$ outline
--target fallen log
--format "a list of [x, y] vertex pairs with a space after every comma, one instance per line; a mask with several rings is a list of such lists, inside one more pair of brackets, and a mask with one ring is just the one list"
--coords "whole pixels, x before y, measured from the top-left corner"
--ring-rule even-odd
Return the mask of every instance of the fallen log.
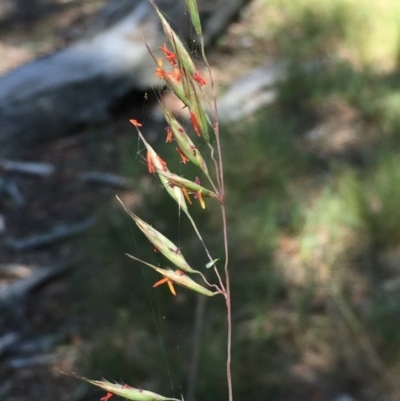
[[68, 225], [60, 225], [47, 232], [35, 234], [23, 239], [12, 239], [10, 238], [5, 240], [5, 246], [6, 248], [16, 252], [23, 252], [50, 245], [62, 240], [75, 236], [91, 228], [96, 222], [96, 217], [92, 216], [80, 222]]
[[31, 162], [8, 160], [0, 160], [0, 172], [11, 173], [15, 173], [35, 176], [42, 177], [47, 177], [53, 174], [55, 170], [55, 166], [49, 163], [37, 162]]
[[96, 171], [92, 171], [83, 174], [80, 176], [81, 180], [87, 183], [101, 185], [119, 189], [130, 189], [134, 187], [133, 180], [129, 179], [129, 178], [110, 173], [105, 173]]
[[9, 305], [13, 305], [17, 301], [23, 301], [31, 291], [49, 281], [67, 272], [71, 268], [71, 264], [61, 263], [59, 265], [45, 268], [35, 269], [30, 276], [18, 280], [0, 289], [0, 306]]

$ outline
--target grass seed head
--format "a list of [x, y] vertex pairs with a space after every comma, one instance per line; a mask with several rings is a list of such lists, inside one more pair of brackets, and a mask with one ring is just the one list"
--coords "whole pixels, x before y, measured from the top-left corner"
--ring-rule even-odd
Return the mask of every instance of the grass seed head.
[[185, 0], [187, 8], [188, 8], [192, 23], [193, 26], [197, 35], [201, 36], [202, 34], [202, 28], [200, 20], [199, 13], [196, 0]]
[[[108, 392], [119, 396], [129, 400], [136, 401], [181, 401], [177, 399], [165, 397], [161, 395], [148, 390], [133, 388], [128, 385], [124, 384], [112, 383], [105, 380], [100, 381], [88, 379], [84, 377], [73, 374], [73, 376], [79, 379], [87, 382], [93, 385], [101, 388]], [[109, 398], [112, 397], [108, 394], [105, 398]]]
[[188, 276], [178, 271], [174, 271], [170, 269], [164, 269], [143, 261], [131, 255], [127, 254], [127, 256], [133, 259], [145, 264], [155, 270], [166, 278], [177, 284], [187, 288], [191, 290], [206, 296], [211, 296], [209, 297], [216, 295], [221, 293], [219, 292], [213, 292], [204, 287], [193, 280]]
[[152, 0], [152, 5], [153, 5], [158, 15], [163, 27], [163, 29], [178, 59], [178, 64], [180, 65], [181, 69], [188, 73], [189, 76], [195, 75], [196, 69], [192, 59], [186, 49], [179, 37], [174, 31], [169, 24], [163, 15]]
[[[189, 216], [189, 213], [185, 199], [182, 189], [176, 186], [171, 186], [166, 178], [158, 175], [162, 184], [168, 193], [178, 204], [181, 209]], [[165, 164], [162, 161], [162, 160], [148, 143], [143, 136], [138, 128], [137, 129], [138, 133], [141, 139], [145, 145], [148, 153], [148, 159], [147, 161], [149, 165], [149, 172], [150, 170], [150, 164], [159, 170], [164, 170], [167, 172], [169, 171]]]
[[171, 185], [177, 186], [191, 193], [197, 193], [201, 192], [202, 197], [207, 197], [218, 198], [217, 194], [210, 190], [204, 187], [199, 184], [167, 171], [158, 170], [157, 173], [165, 178], [169, 181]]
[[208, 176], [208, 169], [206, 163], [204, 159], [182, 126], [168, 109], [164, 108], [164, 114], [167, 121], [171, 129], [172, 134], [179, 146], [181, 150], [188, 159], [194, 164], [198, 167]]
[[117, 198], [131, 218], [135, 221], [136, 224], [154, 246], [159, 251], [167, 258], [176, 266], [180, 269], [190, 273], [194, 273], [195, 271], [189, 265], [183, 256], [179, 248], [171, 241], [161, 233], [155, 229], [132, 212], [125, 206], [121, 200], [117, 196]]

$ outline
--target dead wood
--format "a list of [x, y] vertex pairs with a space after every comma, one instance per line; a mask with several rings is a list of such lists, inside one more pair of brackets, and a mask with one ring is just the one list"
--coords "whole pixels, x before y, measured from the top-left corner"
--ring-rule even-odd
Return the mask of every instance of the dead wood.
[[3, 304], [10, 305], [17, 300], [22, 300], [34, 289], [52, 279], [66, 272], [72, 265], [63, 262], [61, 265], [42, 268], [35, 268], [30, 276], [16, 281], [0, 289], [0, 303]]
[[52, 164], [48, 163], [40, 162], [31, 162], [10, 160], [6, 160], [2, 159], [4, 160], [0, 160], [0, 171], [11, 173], [16, 173], [36, 176], [41, 177], [45, 177], [49, 176], [53, 174], [55, 170], [55, 168]]
[[134, 187], [133, 181], [126, 177], [124, 177], [114, 174], [110, 173], [106, 173], [95, 171], [91, 171], [93, 172], [88, 172], [81, 175], [82, 180], [87, 183], [107, 186], [119, 189], [130, 189]]
[[91, 228], [96, 223], [96, 218], [92, 216], [78, 223], [67, 225], [61, 225], [48, 232], [35, 234], [27, 238], [18, 240], [14, 239], [8, 239], [5, 243], [6, 248], [14, 251], [21, 252], [30, 250], [45, 246], [51, 245], [57, 242], [79, 234]]

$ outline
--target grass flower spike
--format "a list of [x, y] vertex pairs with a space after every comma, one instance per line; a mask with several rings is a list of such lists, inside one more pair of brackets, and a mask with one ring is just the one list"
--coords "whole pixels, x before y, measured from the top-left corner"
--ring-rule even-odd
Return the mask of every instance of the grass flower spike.
[[169, 131], [178, 144], [180, 149], [186, 157], [188, 159], [194, 164], [198, 167], [209, 177], [208, 169], [206, 163], [204, 159], [197, 148], [188, 135], [180, 123], [176, 119], [172, 113], [164, 106], [163, 107], [164, 114], [166, 120], [169, 125]]
[[[173, 287], [173, 282], [170, 278], [166, 277], [164, 277], [164, 278], [156, 282], [153, 286], [153, 288], [154, 288], [162, 284], [167, 283], [170, 290], [173, 295], [176, 296], [176, 292], [174, 286]], [[175, 273], [182, 275], [184, 275], [184, 273], [179, 270], [176, 270]]]
[[[152, 173], [156, 172], [156, 169], [161, 170], [169, 171], [166, 164], [157, 154], [154, 150], [147, 142], [137, 127], [137, 131], [142, 141], [145, 145], [147, 150], [147, 161], [149, 172]], [[179, 187], [171, 187], [166, 179], [159, 175], [160, 180], [162, 184], [168, 193], [178, 204], [180, 208], [184, 211], [187, 216], [191, 219], [188, 209], [186, 204], [184, 195], [182, 191]]]
[[120, 199], [117, 197], [118, 200], [122, 205], [131, 218], [132, 218], [140, 229], [154, 246], [158, 250], [167, 258], [173, 263], [180, 269], [190, 273], [196, 273], [196, 271], [189, 266], [179, 249], [175, 244], [162, 234], [151, 226], [145, 222], [127, 208]]
[[158, 170], [157, 173], [168, 180], [169, 184], [173, 186], [177, 186], [184, 189], [190, 193], [196, 193], [201, 192], [202, 196], [214, 198], [219, 199], [216, 193], [204, 187], [197, 183], [184, 178], [178, 175], [166, 171]]
[[222, 292], [218, 291], [213, 292], [204, 287], [193, 280], [188, 276], [184, 274], [178, 270], [174, 271], [170, 269], [166, 269], [158, 267], [133, 256], [134, 255], [127, 254], [127, 256], [146, 265], [150, 267], [165, 277], [168, 280], [161, 280], [156, 283], [157, 286], [170, 281], [191, 290], [206, 296], [211, 297], [219, 294]]
[[91, 380], [84, 377], [73, 374], [71, 375], [83, 381], [85, 381], [93, 385], [101, 388], [107, 392], [106, 396], [101, 398], [101, 400], [106, 401], [110, 399], [112, 395], [116, 395], [132, 401], [182, 401], [177, 399], [165, 397], [159, 394], [147, 390], [130, 387], [130, 386], [126, 384], [122, 384], [112, 383], [105, 380], [100, 381], [96, 380]]
[[150, 0], [151, 5], [152, 4], [156, 11], [163, 27], [163, 29], [177, 57], [180, 68], [186, 71], [191, 76], [195, 73], [196, 69], [192, 59], [183, 44], [179, 37], [173, 30], [161, 12], [155, 4], [153, 0]]
[[202, 35], [202, 28], [199, 16], [199, 10], [198, 12], [197, 2], [194, 0], [185, 0], [191, 19], [192, 23], [193, 26], [197, 35], [200, 36]]

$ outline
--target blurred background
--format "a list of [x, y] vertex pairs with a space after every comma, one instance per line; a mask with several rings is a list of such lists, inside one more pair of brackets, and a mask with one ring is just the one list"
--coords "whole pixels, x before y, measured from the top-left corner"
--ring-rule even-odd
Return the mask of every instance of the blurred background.
[[[400, 399], [400, 8], [398, 0], [252, 0], [240, 12], [239, 16], [213, 43], [208, 53], [221, 103], [221, 130], [226, 178], [234, 327], [233, 350], [233, 378], [235, 399], [287, 401], [387, 401]], [[195, 334], [196, 297], [181, 287], [174, 298], [165, 285], [152, 290], [157, 275], [124, 256], [127, 252], [156, 264], [164, 262], [114, 200], [117, 193], [139, 215], [179, 245], [190, 263], [201, 269], [208, 261], [190, 226], [145, 167], [143, 146], [127, 120], [134, 117], [144, 122], [144, 131], [157, 151], [184, 176], [196, 174], [192, 168], [180, 164], [174, 148], [165, 143], [164, 123], [153, 123], [159, 113], [151, 100], [154, 90], [151, 86], [138, 97], [128, 97], [114, 105], [109, 121], [84, 125], [67, 136], [31, 146], [22, 159], [55, 169], [50, 174], [34, 175], [13, 169], [2, 160], [0, 176], [0, 398], [6, 400], [97, 400], [105, 394], [59, 372], [75, 372], [93, 378], [122, 382], [178, 397], [186, 394]], [[104, 0], [4, 0], [0, 5], [0, 73], [5, 75], [18, 66], [72, 44], [90, 26], [97, 12], [108, 3]], [[224, 302], [216, 297], [207, 301], [199, 342], [200, 351], [196, 400], [220, 401], [227, 398], [225, 371], [226, 320]], [[209, 200], [204, 212], [197, 203], [190, 209], [215, 259], [223, 255], [219, 209]], [[252, 82], [256, 90], [237, 91], [237, 86]], [[86, 178], [95, 171], [101, 179]]]

